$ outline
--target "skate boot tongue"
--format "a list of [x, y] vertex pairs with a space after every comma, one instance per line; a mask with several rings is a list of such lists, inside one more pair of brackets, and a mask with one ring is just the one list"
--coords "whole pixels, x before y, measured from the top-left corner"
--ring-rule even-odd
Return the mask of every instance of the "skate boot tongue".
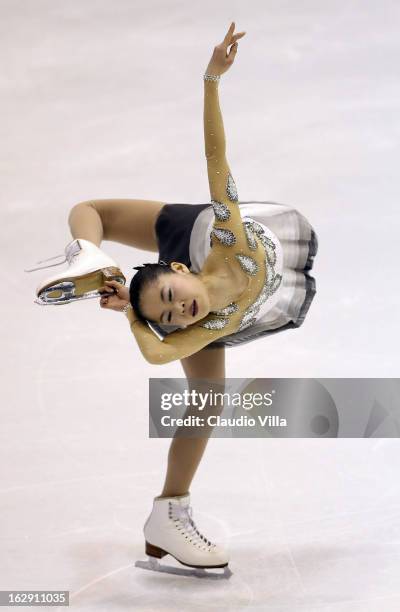
[[75, 239], [69, 243], [65, 248], [65, 255], [67, 260], [69, 264], [71, 264], [73, 257], [79, 253], [82, 249], [81, 245], [79, 243], [79, 239]]
[[208, 546], [213, 549], [216, 545], [203, 535], [198, 529], [194, 521], [192, 508], [190, 505], [190, 495], [181, 496], [177, 503], [173, 504], [171, 509], [172, 517], [180, 523], [190, 538]]

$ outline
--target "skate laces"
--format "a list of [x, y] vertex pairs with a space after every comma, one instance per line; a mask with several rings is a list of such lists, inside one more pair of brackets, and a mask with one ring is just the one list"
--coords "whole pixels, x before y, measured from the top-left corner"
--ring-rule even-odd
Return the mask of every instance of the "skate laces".
[[77, 251], [73, 252], [68, 252], [66, 255], [66, 261], [67, 261], [69, 265], [71, 265], [75, 257], [77, 257], [80, 253], [80, 251], [76, 252]]
[[60, 254], [37, 262], [35, 263], [42, 263], [55, 259], [59, 257], [64, 257], [64, 259], [58, 263], [50, 264], [29, 269], [24, 269], [25, 272], [30, 272], [55, 266], [60, 265], [68, 260], [64, 254]]
[[60, 265], [67, 262], [70, 266], [76, 256], [79, 255], [80, 251], [76, 252], [69, 252], [65, 255], [66, 254], [61, 254], [39, 261], [35, 263], [43, 263], [61, 257], [65, 258], [63, 260], [56, 263], [46, 265], [24, 270], [26, 272], [30, 272]]
[[173, 511], [175, 519], [180, 523], [192, 540], [194, 540], [201, 544], [205, 544], [210, 547], [214, 547], [217, 546], [207, 539], [204, 535], [200, 533], [192, 517], [193, 513], [191, 506], [173, 505]]
[[[66, 262], [70, 265], [73, 261], [75, 257], [79, 254], [81, 249], [77, 250], [72, 249], [67, 247], [66, 252], [37, 262], [35, 263], [42, 263], [59, 258], [59, 257], [63, 257], [63, 260], [56, 263], [50, 264], [29, 269], [24, 269], [25, 272], [30, 272], [60, 265]], [[71, 244], [73, 243], [68, 243]]]

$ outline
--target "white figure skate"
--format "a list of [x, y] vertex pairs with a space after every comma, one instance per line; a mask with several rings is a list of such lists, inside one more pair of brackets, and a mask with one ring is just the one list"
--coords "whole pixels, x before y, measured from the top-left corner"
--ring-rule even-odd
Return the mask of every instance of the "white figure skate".
[[[148, 561], [136, 561], [135, 566], [140, 568], [169, 573], [217, 579], [230, 577], [232, 573], [228, 566], [229, 554], [225, 548], [219, 545], [211, 543], [206, 537], [199, 532], [192, 518], [192, 509], [190, 505], [190, 492], [184, 495], [171, 497], [158, 497], [154, 498], [152, 511], [144, 526], [145, 546], [146, 553], [149, 557]], [[160, 565], [158, 560], [168, 554], [172, 555], [180, 563], [194, 569], [190, 570], [178, 567]], [[224, 572], [210, 572], [205, 569], [221, 568]]]
[[41, 263], [64, 256], [61, 262], [24, 270], [29, 272], [54, 266], [67, 262], [69, 266], [65, 271], [47, 278], [38, 285], [34, 302], [40, 305], [58, 305], [80, 300], [99, 297], [104, 294], [98, 290], [104, 286], [104, 280], [115, 280], [125, 285], [126, 279], [116, 262], [93, 243], [87, 240], [79, 238], [71, 241], [65, 248], [65, 255], [58, 255], [36, 263]]

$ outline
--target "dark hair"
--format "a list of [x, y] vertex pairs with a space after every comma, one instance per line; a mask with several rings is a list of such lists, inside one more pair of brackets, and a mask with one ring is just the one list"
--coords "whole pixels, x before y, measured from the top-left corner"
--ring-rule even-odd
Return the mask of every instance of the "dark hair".
[[143, 313], [140, 302], [140, 295], [143, 288], [153, 282], [162, 274], [172, 274], [176, 272], [165, 262], [161, 260], [159, 263], [146, 263], [140, 266], [133, 267], [138, 271], [132, 278], [129, 289], [130, 302], [138, 317], [144, 323], [148, 320]]

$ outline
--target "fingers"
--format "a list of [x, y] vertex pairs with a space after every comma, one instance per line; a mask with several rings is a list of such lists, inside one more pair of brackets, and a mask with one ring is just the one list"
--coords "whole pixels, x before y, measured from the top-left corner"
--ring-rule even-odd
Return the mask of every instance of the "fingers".
[[234, 31], [235, 26], [235, 22], [232, 22], [224, 39], [226, 41], [230, 39]]
[[110, 285], [116, 288], [123, 286], [123, 285], [115, 280], [106, 280], [105, 283], [106, 284]]
[[109, 307], [109, 298], [113, 295], [118, 295], [118, 292], [120, 284], [116, 280], [106, 281], [104, 286], [100, 288], [102, 290], [103, 294], [100, 300], [100, 305], [103, 309]]
[[115, 308], [120, 302], [119, 298], [114, 298], [112, 293], [111, 295], [107, 296], [102, 296], [100, 299], [100, 305], [102, 308], [111, 309]]
[[125, 291], [122, 291], [122, 289], [126, 290], [125, 286], [121, 283], [115, 280], [104, 280], [104, 286], [99, 289], [100, 295], [101, 293], [100, 306], [103, 308], [109, 308], [113, 309], [119, 304], [121, 304], [121, 300], [124, 300], [125, 296]]
[[114, 294], [118, 294], [119, 290], [120, 289], [122, 285], [116, 281], [114, 280], [109, 281], [105, 280], [105, 286], [101, 289], [103, 289], [108, 293]]
[[235, 22], [232, 22], [230, 27], [223, 41], [224, 46], [226, 47], [236, 42], [236, 40], [243, 37], [246, 33], [247, 32], [242, 32], [235, 34], [233, 34], [235, 26]]
[[236, 54], [238, 46], [238, 44], [237, 42], [233, 44], [230, 50], [228, 57], [234, 56]]

